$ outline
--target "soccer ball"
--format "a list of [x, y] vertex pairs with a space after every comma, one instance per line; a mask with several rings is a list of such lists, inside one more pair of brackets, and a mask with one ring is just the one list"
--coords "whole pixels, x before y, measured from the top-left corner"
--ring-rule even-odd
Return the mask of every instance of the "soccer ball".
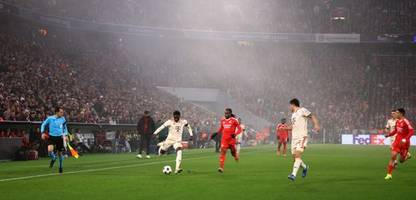
[[170, 175], [172, 172], [172, 168], [169, 166], [164, 166], [162, 172], [167, 175]]

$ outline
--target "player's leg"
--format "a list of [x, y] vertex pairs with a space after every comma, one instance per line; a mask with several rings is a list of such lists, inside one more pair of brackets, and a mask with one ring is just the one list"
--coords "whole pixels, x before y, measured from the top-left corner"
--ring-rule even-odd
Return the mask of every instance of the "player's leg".
[[230, 147], [231, 154], [234, 158], [237, 163], [239, 160], [239, 156], [236, 149], [236, 145], [232, 143], [228, 146]]
[[173, 145], [173, 146], [176, 152], [176, 161], [175, 174], [181, 173], [183, 170], [181, 168], [182, 154], [182, 150], [183, 148], [181, 143], [179, 142], [178, 142]]
[[168, 148], [174, 144], [169, 141], [165, 140], [165, 141], [158, 143], [157, 146], [159, 146], [158, 153], [159, 156], [166, 154], [168, 149], [170, 149]]
[[161, 142], [158, 144], [156, 145], [159, 146], [159, 156], [164, 155], [162, 154], [167, 154], [168, 151], [170, 147], [174, 145], [177, 142], [170, 140], [166, 140], [162, 142]]
[[[396, 136], [392, 136], [391, 138], [390, 136], [391, 148], [392, 150], [395, 144], [394, 143]], [[394, 167], [395, 169], [398, 165], [398, 160], [397, 158], [394, 162]]]
[[147, 134], [146, 139], [146, 145], [145, 143], [146, 151], [146, 158], [149, 159], [150, 159], [150, 144], [151, 136], [148, 136]]
[[56, 155], [54, 151], [54, 145], [51, 143], [49, 143], [48, 147], [47, 145], [48, 151], [48, 156], [51, 158], [49, 168], [52, 168], [53, 167], [56, 160]]
[[410, 159], [412, 156], [409, 150], [407, 152], [406, 160]]
[[282, 143], [279, 137], [278, 139], [277, 153], [278, 156], [282, 155], [281, 154], [281, 149]]
[[136, 157], [140, 159], [142, 158], [142, 153], [144, 145], [145, 140], [144, 135], [141, 134], [140, 137], [139, 151]]
[[182, 171], [181, 165], [182, 157], [182, 148], [178, 148], [176, 151], [177, 154], [176, 159], [176, 164], [175, 173], [181, 173]]
[[59, 173], [63, 173], [63, 165], [64, 155], [63, 151], [58, 151], [59, 168]]
[[400, 163], [404, 163], [407, 160], [411, 158], [411, 156], [409, 152], [409, 146], [411, 146], [406, 144], [402, 149], [401, 147], [400, 156]]
[[220, 157], [219, 161], [220, 161], [218, 170], [221, 174], [224, 170], [224, 164], [226, 159], [226, 155], [228, 147], [228, 144], [224, 143], [222, 143], [220, 149]]
[[182, 153], [182, 148], [180, 147], [176, 149], [176, 164], [175, 173], [180, 173], [184, 170], [181, 169]]
[[393, 179], [392, 178], [392, 173], [394, 169], [394, 162], [396, 161], [398, 153], [395, 149], [392, 149], [391, 154], [391, 155], [388, 165], [387, 170], [387, 174], [385, 178], [387, 180]]
[[48, 143], [48, 154], [50, 157], [51, 158], [50, 165], [49, 167], [51, 168], [53, 167], [55, 162], [57, 159], [57, 152], [55, 151], [59, 150], [58, 146], [58, 142], [63, 140], [59, 137], [49, 136]]
[[293, 181], [296, 179], [297, 173], [300, 167], [302, 167], [303, 168], [302, 177], [306, 177], [308, 171], [308, 167], [303, 161], [301, 158], [303, 153], [306, 146], [307, 140], [305, 139], [301, 139], [292, 143], [292, 154], [294, 158], [294, 162], [292, 172], [288, 177], [289, 179]]
[[301, 153], [296, 151], [295, 151], [293, 155], [294, 159], [294, 162], [292, 172], [288, 177], [290, 179], [293, 181], [294, 181], [297, 175], [297, 173], [302, 163], [303, 163], [301, 159]]
[[57, 141], [56, 142], [56, 148], [58, 152], [59, 169], [59, 173], [63, 173], [63, 165], [64, 155], [65, 149], [63, 139], [60, 137], [56, 138]]
[[283, 143], [283, 156], [285, 156], [286, 158], [287, 146], [287, 138]]

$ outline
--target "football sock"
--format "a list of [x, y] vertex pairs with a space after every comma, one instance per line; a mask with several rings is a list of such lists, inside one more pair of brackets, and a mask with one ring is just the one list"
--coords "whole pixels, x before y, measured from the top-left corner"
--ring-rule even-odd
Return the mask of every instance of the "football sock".
[[54, 152], [52, 151], [50, 152], [48, 152], [49, 158], [50, 156], [52, 160], [55, 161], [56, 160], [56, 156]]
[[301, 160], [300, 158], [296, 158], [294, 163], [293, 168], [292, 175], [295, 176], [297, 175], [297, 173], [302, 161]]
[[305, 169], [306, 167], [306, 165], [303, 161], [302, 159], [300, 165], [300, 166]]
[[176, 161], [176, 169], [175, 167], [176, 170], [180, 169], [182, 157], [182, 150], [178, 150], [177, 152]]
[[220, 157], [220, 168], [224, 168], [224, 164], [226, 157], [226, 150], [222, 149], [221, 148]]
[[65, 156], [61, 155], [59, 157], [59, 168], [62, 168], [63, 167], [63, 163], [64, 157]]
[[389, 164], [387, 169], [387, 173], [390, 174], [392, 174], [394, 167], [394, 166]]

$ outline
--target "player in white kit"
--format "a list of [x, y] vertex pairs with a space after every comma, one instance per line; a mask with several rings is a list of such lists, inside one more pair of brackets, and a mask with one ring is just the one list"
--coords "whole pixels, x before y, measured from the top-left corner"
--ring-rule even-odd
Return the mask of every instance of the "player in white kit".
[[[388, 120], [385, 127], [385, 131], [386, 133], [390, 133], [394, 131], [396, 124], [397, 119], [395, 119], [394, 114], [397, 111], [393, 110], [391, 112], [391, 118], [389, 119]], [[391, 144], [392, 146], [395, 139], [395, 135], [390, 137]]]
[[192, 139], [193, 134], [191, 128], [186, 119], [180, 119], [180, 115], [181, 115], [179, 111], [174, 111], [173, 114], [173, 119], [169, 119], [154, 132], [154, 135], [156, 135], [165, 128], [169, 128], [169, 130], [168, 135], [165, 141], [161, 142], [158, 144], [159, 148], [159, 155], [166, 153], [169, 147], [173, 146], [176, 152], [176, 161], [175, 174], [181, 173], [183, 171], [180, 166], [181, 166], [182, 154], [182, 136], [184, 128], [185, 127], [187, 128], [189, 133]]
[[240, 118], [238, 118], [238, 122], [240, 123], [240, 126], [242, 130], [241, 134], [238, 134], [236, 137], [236, 152], [238, 157], [239, 157], [241, 146], [241, 145], [243, 138], [244, 134], [245, 136], [245, 131], [246, 129], [244, 124], [242, 124], [242, 119]]
[[308, 141], [308, 132], [307, 127], [308, 127], [307, 123], [310, 118], [314, 126], [313, 130], [318, 133], [320, 129], [319, 121], [316, 116], [305, 108], [300, 107], [300, 103], [298, 99], [292, 99], [290, 102], [290, 107], [292, 114], [291, 121], [291, 125], [287, 128], [292, 131], [291, 150], [294, 160], [293, 171], [287, 178], [293, 181], [297, 178], [296, 177], [299, 167], [302, 167], [303, 169], [302, 177], [306, 177], [309, 167], [302, 161], [301, 157], [307, 145]]

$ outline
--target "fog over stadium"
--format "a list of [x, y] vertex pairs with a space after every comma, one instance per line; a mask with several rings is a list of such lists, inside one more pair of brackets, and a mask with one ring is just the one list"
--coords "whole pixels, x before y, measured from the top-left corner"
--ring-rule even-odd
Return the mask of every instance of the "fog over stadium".
[[[387, 13], [383, 17], [394, 26], [378, 26], [361, 19], [366, 15], [368, 20], [381, 15], [377, 12], [386, 8], [375, 5], [377, 1], [369, 1], [358, 7], [354, 6], [355, 1], [348, 2], [314, 1], [300, 1], [266, 1], [260, 4], [253, 1], [174, 1], [167, 3], [163, 1], [95, 1], [88, 2], [50, 1], [10, 1], [25, 8], [32, 8], [37, 14], [65, 17], [100, 23], [135, 25], [153, 27], [151, 36], [140, 37], [116, 30], [112, 33], [64, 29], [37, 24], [28, 29], [27, 24], [18, 24], [26, 27], [25, 32], [15, 26], [16, 19], [4, 18], [5, 23], [16, 27], [7, 31], [30, 33], [39, 40], [51, 42], [42, 44], [47, 49], [50, 44], [61, 48], [58, 60], [69, 59], [68, 56], [86, 57], [86, 54], [102, 62], [95, 70], [112, 74], [121, 71], [129, 72], [129, 77], [112, 80], [113, 84], [122, 84], [124, 89], [141, 88], [134, 91], [128, 91], [129, 95], [136, 96], [135, 92], [157, 86], [204, 88], [214, 88], [229, 94], [248, 111], [269, 122], [274, 123], [288, 112], [287, 101], [293, 97], [300, 98], [305, 105], [314, 107], [317, 112], [328, 118], [326, 127], [358, 129], [383, 127], [385, 115], [392, 107], [401, 105], [406, 106], [414, 112], [414, 93], [403, 98], [394, 94], [406, 92], [415, 86], [414, 69], [413, 45], [391, 45], [386, 48], [380, 48], [381, 45], [321, 44], [279, 41], [267, 42], [256, 38], [252, 40], [224, 39], [220, 37], [229, 33], [254, 33], [266, 35], [272, 33], [363, 33], [361, 37], [363, 44], [367, 38], [403, 32], [414, 31], [414, 26], [406, 26], [409, 22], [401, 21], [402, 15], [397, 16]], [[388, 75], [399, 76], [407, 81], [400, 83], [389, 83]], [[105, 87], [98, 87], [96, 92], [102, 93], [105, 99], [114, 99], [115, 95], [103, 91]], [[401, 69], [392, 74], [383, 68], [403, 67], [406, 72], [400, 75]], [[79, 66], [69, 60], [62, 63], [69, 65], [71, 70], [76, 70]], [[205, 39], [199, 39], [197, 34], [213, 34]], [[48, 33], [42, 38], [39, 29], [45, 29]], [[130, 108], [124, 111], [141, 110], [150, 108]], [[396, 62], [398, 66], [384, 66], [389, 62]], [[411, 2], [405, 1], [394, 7], [404, 6]], [[162, 30], [168, 30], [174, 34], [165, 34]], [[94, 104], [93, 98], [84, 103]], [[82, 80], [92, 82], [97, 85], [96, 80]], [[129, 116], [129, 121], [137, 116]], [[381, 70], [380, 74], [371, 72]], [[80, 109], [84, 109], [85, 105], [80, 105]], [[88, 62], [95, 62], [87, 57]], [[130, 80], [131, 84], [123, 83]], [[411, 3], [408, 9], [413, 8]]]
[[[40, 124], [55, 113], [57, 107], [63, 107], [70, 131], [80, 138], [78, 151], [87, 153], [108, 152], [136, 152], [143, 140], [138, 123], [145, 111], [149, 112], [157, 128], [172, 117], [172, 112], [178, 110], [192, 127], [194, 136], [191, 143], [189, 133], [185, 131], [184, 140], [190, 149], [220, 147], [209, 137], [218, 131], [225, 108], [230, 107], [247, 129], [241, 143], [243, 147], [276, 144], [276, 126], [284, 118], [291, 119], [290, 100], [296, 98], [300, 100], [301, 107], [305, 107], [319, 118], [321, 131], [311, 134], [309, 142], [315, 144], [355, 144], [356, 140], [353, 136], [364, 135], [363, 143], [374, 144], [370, 137], [384, 137], [386, 124], [392, 110], [405, 108], [407, 120], [414, 122], [416, 118], [416, 1], [406, 0], [208, 0], [0, 0], [0, 138], [18, 138], [15, 147], [0, 148], [0, 159], [14, 159], [14, 152], [23, 145], [38, 152], [40, 156], [48, 156], [47, 144], [43, 140]], [[166, 131], [155, 138], [149, 139], [150, 151], [158, 154], [156, 145], [168, 135]], [[308, 128], [312, 132], [312, 122]]]

